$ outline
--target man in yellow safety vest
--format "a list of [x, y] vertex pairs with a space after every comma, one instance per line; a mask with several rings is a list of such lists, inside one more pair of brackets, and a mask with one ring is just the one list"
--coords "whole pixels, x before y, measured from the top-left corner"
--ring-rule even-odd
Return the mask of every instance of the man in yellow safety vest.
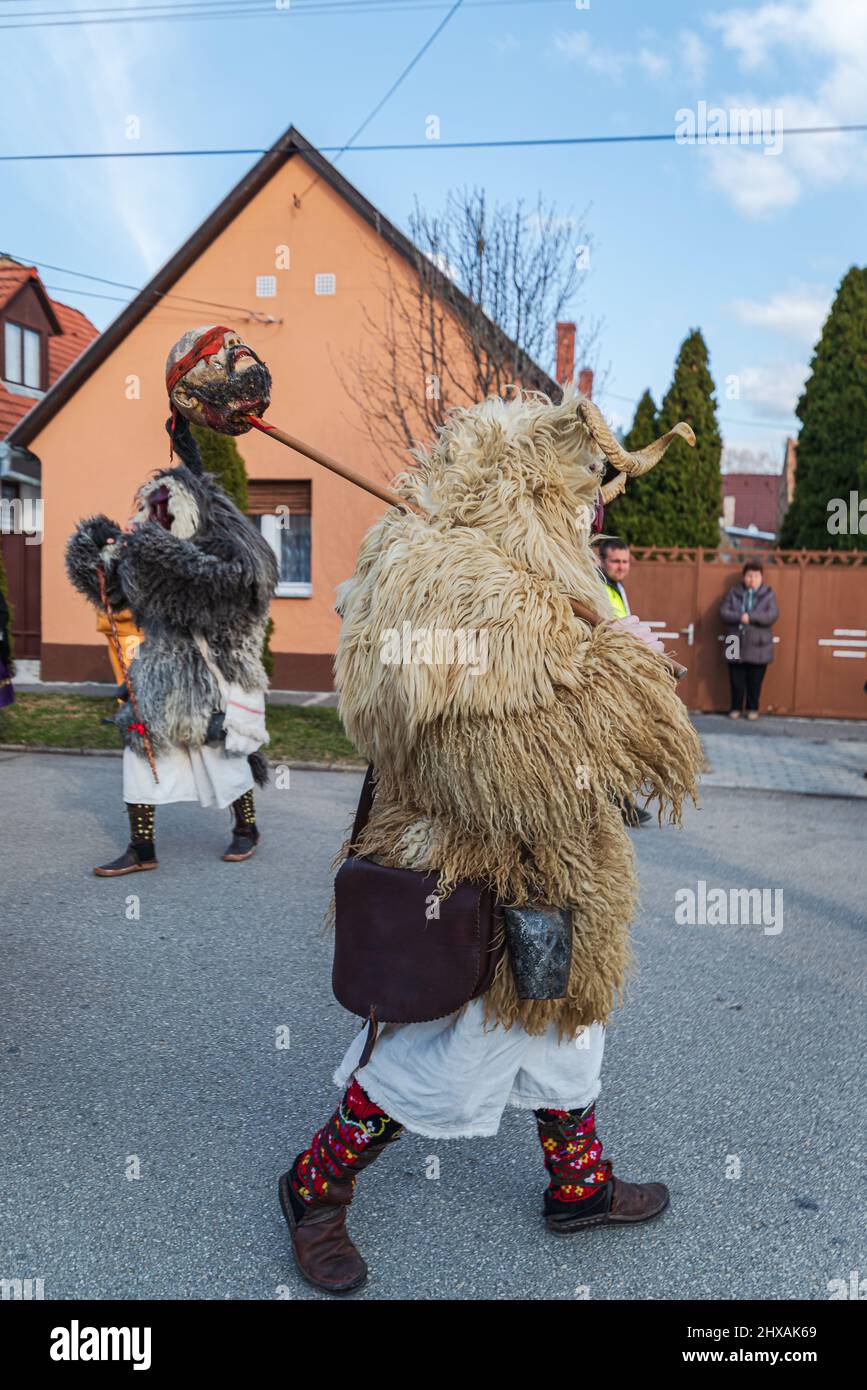
[[630, 565], [630, 553], [628, 545], [621, 540], [612, 537], [605, 540], [599, 546], [599, 563], [611, 607], [616, 617], [621, 618], [629, 616], [631, 611], [623, 584], [629, 573]]

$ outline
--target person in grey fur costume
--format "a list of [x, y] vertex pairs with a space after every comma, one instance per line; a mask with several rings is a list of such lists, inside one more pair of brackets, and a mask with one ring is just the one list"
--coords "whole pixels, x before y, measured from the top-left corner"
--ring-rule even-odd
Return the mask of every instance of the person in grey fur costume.
[[[103, 569], [108, 601], [114, 611], [128, 607], [145, 638], [129, 668], [138, 715], [126, 699], [115, 719], [124, 739], [124, 797], [130, 816], [131, 838], [127, 851], [117, 860], [94, 870], [99, 876], [115, 876], [157, 867], [153, 835], [154, 805], [189, 799], [234, 809], [234, 837], [223, 858], [232, 862], [251, 857], [259, 841], [251, 788], [267, 781], [267, 763], [259, 749], [264, 743], [264, 693], [268, 682], [261, 660], [269, 608], [277, 577], [274, 553], [209, 473], [203, 473], [199, 451], [185, 420], [177, 420], [172, 441], [182, 463], [156, 472], [138, 491], [136, 513], [126, 531], [103, 515], [82, 520], [67, 545], [67, 572], [74, 587], [101, 610], [98, 567]], [[148, 729], [159, 779], [156, 783], [146, 757], [141, 725]]]

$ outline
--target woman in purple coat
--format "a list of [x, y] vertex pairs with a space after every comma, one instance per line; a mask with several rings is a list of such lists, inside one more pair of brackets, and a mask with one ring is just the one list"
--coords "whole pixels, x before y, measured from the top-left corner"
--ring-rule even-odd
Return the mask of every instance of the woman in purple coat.
[[745, 564], [742, 573], [742, 582], [731, 589], [721, 604], [720, 615], [725, 627], [724, 651], [728, 664], [731, 689], [730, 719], [739, 718], [746, 699], [747, 719], [754, 720], [758, 718], [759, 696], [767, 665], [773, 660], [773, 639], [771, 629], [780, 616], [774, 592], [763, 580], [763, 568], [756, 562]]

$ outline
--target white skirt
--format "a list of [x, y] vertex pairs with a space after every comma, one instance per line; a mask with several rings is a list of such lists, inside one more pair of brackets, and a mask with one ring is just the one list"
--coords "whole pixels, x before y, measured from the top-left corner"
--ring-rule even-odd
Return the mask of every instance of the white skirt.
[[126, 803], [160, 805], [186, 801], [197, 801], [204, 807], [226, 808], [254, 786], [254, 778], [247, 757], [227, 755], [223, 746], [207, 745], [197, 749], [175, 748], [155, 759], [159, 782], [155, 782], [148, 760], [127, 748], [123, 754], [123, 798]]
[[484, 1026], [483, 1001], [477, 998], [456, 1014], [427, 1023], [382, 1026], [368, 1065], [356, 1071], [366, 1037], [366, 1028], [354, 1039], [334, 1074], [334, 1082], [343, 1090], [354, 1074], [372, 1101], [411, 1132], [430, 1138], [486, 1137], [496, 1134], [505, 1107], [574, 1109], [587, 1107], [599, 1095], [605, 1028], [596, 1023], [573, 1039], [559, 1041], [553, 1024], [543, 1035], [531, 1036], [521, 1027]]

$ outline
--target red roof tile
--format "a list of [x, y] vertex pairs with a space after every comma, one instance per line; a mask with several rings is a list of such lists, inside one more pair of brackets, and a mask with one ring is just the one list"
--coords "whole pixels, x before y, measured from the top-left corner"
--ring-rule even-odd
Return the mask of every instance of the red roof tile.
[[[59, 322], [61, 332], [49, 337], [49, 386], [53, 384], [73, 363], [98, 335], [98, 330], [80, 311], [49, 298], [49, 302]], [[34, 281], [43, 289], [36, 267], [26, 266], [0, 255], [0, 312], [27, 281]], [[4, 438], [32, 407], [38, 398], [9, 391], [0, 381], [0, 438]]]
[[28, 267], [12, 261], [5, 257], [0, 257], [0, 312], [8, 302], [28, 280], [39, 280], [38, 273], [34, 267]]
[[753, 523], [761, 531], [775, 532], [777, 517], [777, 500], [780, 487], [780, 478], [778, 474], [733, 474], [723, 475], [723, 496], [735, 498], [734, 526], [746, 527]]

